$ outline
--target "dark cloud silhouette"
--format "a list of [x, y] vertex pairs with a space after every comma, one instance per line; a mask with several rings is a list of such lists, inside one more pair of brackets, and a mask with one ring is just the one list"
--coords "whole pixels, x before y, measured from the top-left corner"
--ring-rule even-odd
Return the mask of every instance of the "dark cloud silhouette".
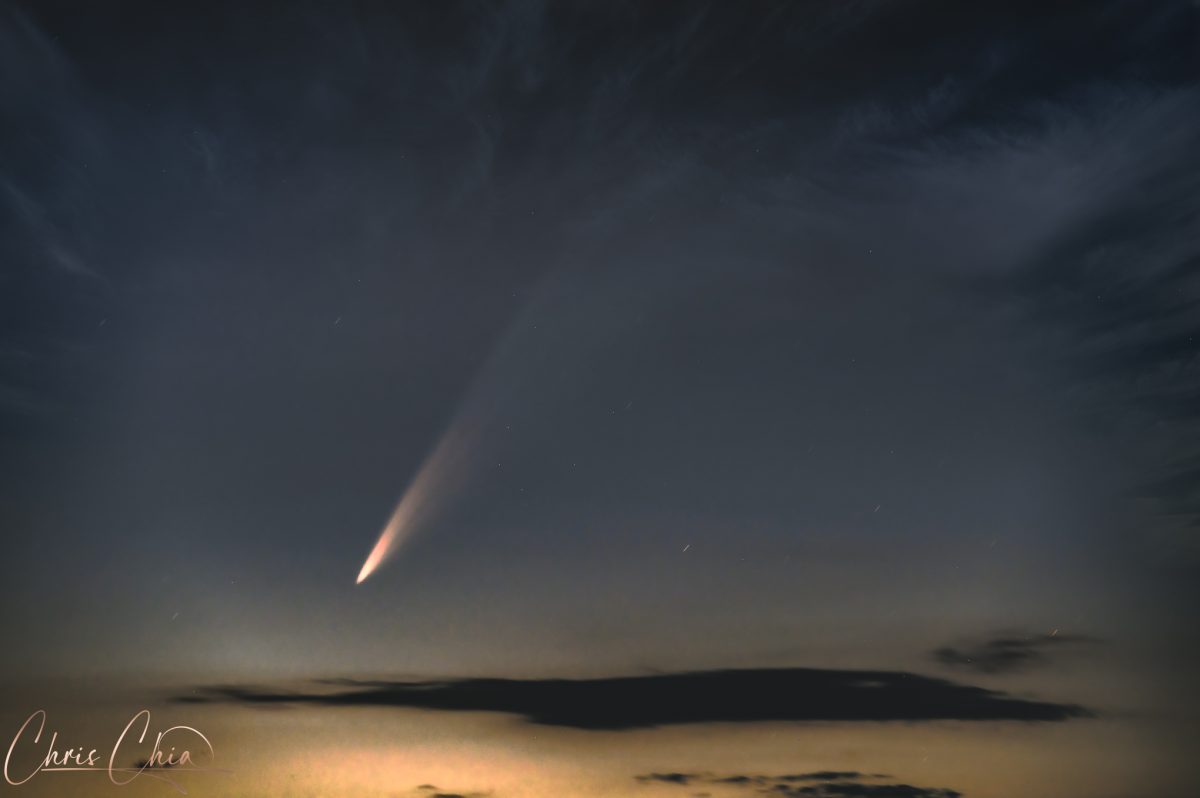
[[617, 730], [690, 723], [784, 721], [865, 721], [988, 720], [1060, 721], [1089, 714], [1079, 706], [1016, 698], [996, 691], [905, 672], [785, 668], [708, 671], [645, 676], [568, 680], [468, 679], [418, 682], [364, 681], [355, 687], [321, 692], [281, 691], [234, 686], [205, 688], [201, 693], [179, 697], [181, 702], [226, 701], [264, 705], [387, 706], [460, 711], [502, 712], [519, 715], [535, 723], [586, 729]]
[[794, 775], [788, 775], [777, 777], [779, 781], [836, 780], [861, 778], [865, 775], [856, 771], [816, 771], [816, 772]]
[[803, 796], [807, 798], [959, 798], [961, 793], [952, 789], [919, 787], [906, 784], [866, 784], [858, 782], [827, 782], [821, 784], [806, 786], [795, 786], [784, 784], [777, 784], [770, 791], [774, 794], [785, 796]]
[[703, 777], [698, 774], [672, 772], [670, 773], [654, 773], [639, 775], [634, 778], [642, 782], [657, 782], [684, 785]]
[[435, 785], [431, 784], [422, 784], [415, 788], [418, 792], [428, 794], [427, 798], [483, 798], [489, 793], [479, 792], [472, 792], [468, 793], [439, 791]]
[[857, 771], [835, 771], [830, 770], [796, 774], [787, 774], [774, 776], [766, 775], [752, 775], [740, 774], [720, 777], [712, 779], [712, 783], [740, 785], [755, 784], [765, 784], [773, 782], [823, 781], [862, 778], [866, 775]]
[[808, 798], [957, 798], [962, 794], [949, 788], [928, 788], [899, 783], [866, 783], [864, 779], [883, 779], [889, 777], [879, 774], [869, 775], [856, 771], [839, 771], [829, 770], [775, 776], [759, 774], [720, 775], [688, 773], [654, 773], [635, 776], [638, 782], [656, 782], [681, 785], [701, 783], [742, 788], [756, 787], [756, 792], [784, 796], [804, 796]]
[[995, 674], [1019, 671], [1049, 661], [1048, 650], [1068, 645], [1097, 643], [1099, 639], [1082, 635], [1040, 634], [1024, 636], [1000, 636], [980, 642], [954, 647], [948, 646], [935, 649], [931, 654], [937, 662], [950, 667], [972, 670], [980, 673]]
[[761, 783], [767, 777], [758, 776], [736, 775], [713, 779], [714, 783], [739, 785]]

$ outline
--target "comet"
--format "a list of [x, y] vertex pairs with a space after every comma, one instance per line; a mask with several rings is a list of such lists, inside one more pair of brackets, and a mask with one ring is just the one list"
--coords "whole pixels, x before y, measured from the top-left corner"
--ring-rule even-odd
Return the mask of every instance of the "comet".
[[447, 499], [459, 490], [496, 445], [505, 425], [497, 423], [501, 416], [511, 416], [514, 408], [523, 407], [522, 390], [535, 380], [543, 367], [546, 344], [557, 345], [562, 339], [561, 331], [547, 331], [546, 310], [569, 307], [571, 268], [546, 275], [531, 292], [529, 299], [497, 344], [469, 387], [462, 402], [444, 432], [407, 486], [358, 573], [355, 585], [361, 585], [400, 550], [414, 535], [430, 524]]
[[460, 413], [423, 463], [399, 501], [362, 566], [356, 580], [356, 585], [361, 584], [407, 541], [420, 525], [428, 520], [431, 513], [441, 501], [465, 476], [467, 455], [472, 447], [468, 444], [476, 438], [481, 424], [478, 418]]
[[513, 375], [521, 371], [513, 362], [512, 349], [520, 349], [520, 332], [510, 330], [475, 379], [450, 423], [405, 490], [361, 568], [355, 585], [362, 584], [410, 540], [417, 531], [428, 524], [447, 498], [461, 487], [478, 465], [481, 453], [488, 448], [487, 437], [496, 431], [496, 415], [522, 379]]

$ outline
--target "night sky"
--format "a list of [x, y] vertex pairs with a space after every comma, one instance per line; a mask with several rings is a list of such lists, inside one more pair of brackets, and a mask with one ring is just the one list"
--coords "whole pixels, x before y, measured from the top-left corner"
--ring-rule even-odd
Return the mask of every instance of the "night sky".
[[[188, 774], [193, 796], [787, 796], [813, 798], [1184, 798], [1200, 783], [1200, 634], [1200, 14], [1196, 2], [936, 2], [90, 3], [0, 2], [0, 745], [43, 708], [63, 735], [109, 741], [138, 708], [213, 731], [224, 774]], [[101, 774], [43, 774], [5, 795], [175, 795], [159, 780], [114, 788]], [[404, 529], [362, 585], [354, 581], [402, 498]]]

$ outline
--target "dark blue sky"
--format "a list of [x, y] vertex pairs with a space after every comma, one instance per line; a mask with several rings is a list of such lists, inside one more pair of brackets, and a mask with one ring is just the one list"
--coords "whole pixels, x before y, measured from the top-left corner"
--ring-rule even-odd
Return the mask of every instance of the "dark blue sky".
[[[985, 646], [1000, 633], [1085, 635], [1107, 664], [1058, 698], [1135, 712], [1176, 702], [1197, 659], [1194, 620], [1200, 509], [1200, 238], [1200, 111], [1194, 2], [605, 4], [96, 4], [6, 3], [0, 15], [0, 562], [6, 673], [195, 673], [204, 678], [313, 673], [544, 676], [788, 665], [946, 670], [934, 648]], [[468, 443], [410, 541], [361, 588], [352, 581], [393, 507], [440, 439], [465, 425]], [[1067, 649], [1031, 642], [1028, 663]]]

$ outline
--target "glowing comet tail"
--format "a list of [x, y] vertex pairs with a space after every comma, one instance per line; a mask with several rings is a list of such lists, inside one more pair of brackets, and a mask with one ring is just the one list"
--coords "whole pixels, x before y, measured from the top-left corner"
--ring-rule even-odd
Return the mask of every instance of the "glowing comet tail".
[[460, 414], [425, 461], [401, 498], [373, 548], [363, 564], [355, 582], [360, 585], [409, 539], [420, 523], [425, 520], [463, 475], [465, 456], [469, 448], [466, 441], [474, 439], [478, 423], [472, 423], [471, 414]]
[[528, 384], [531, 371], [539, 367], [527, 355], [534, 341], [529, 338], [531, 330], [538, 329], [528, 318], [534, 303], [543, 301], [543, 295], [555, 300], [559, 292], [550, 292], [554, 285], [548, 282], [536, 290], [524, 312], [502, 337], [468, 390], [449, 426], [411, 481], [361, 568], [355, 584], [361, 584], [397, 551], [421, 527], [480, 464], [480, 454], [491, 449], [505, 433], [498, 421], [501, 415], [509, 414], [520, 398], [520, 386]]

